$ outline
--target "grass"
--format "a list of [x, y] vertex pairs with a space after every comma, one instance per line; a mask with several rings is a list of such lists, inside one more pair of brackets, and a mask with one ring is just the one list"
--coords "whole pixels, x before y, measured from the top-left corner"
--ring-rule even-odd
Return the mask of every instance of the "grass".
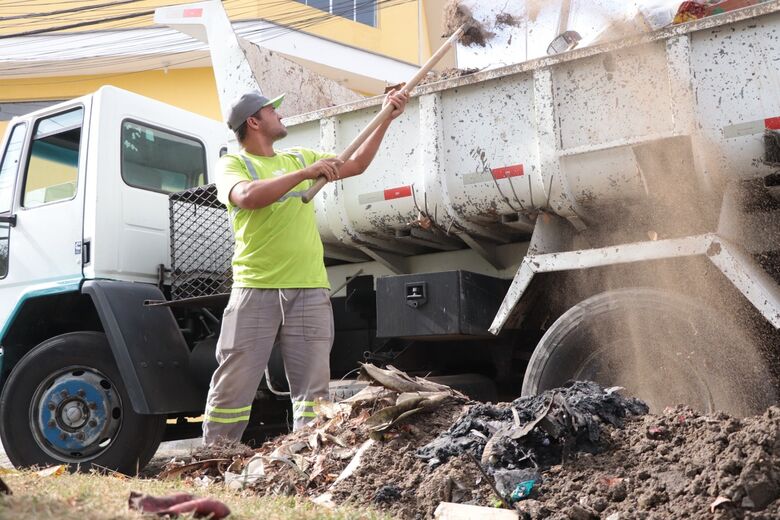
[[300, 499], [288, 498], [260, 498], [250, 493], [227, 490], [219, 483], [200, 488], [189, 481], [162, 481], [151, 479], [125, 478], [95, 474], [64, 474], [52, 476], [41, 476], [33, 471], [0, 473], [2, 478], [12, 491], [10, 496], [0, 495], [0, 519], [22, 520], [27, 519], [45, 520], [50, 519], [126, 519], [157, 518], [151, 515], [143, 515], [128, 509], [127, 501], [131, 491], [157, 495], [163, 495], [184, 491], [200, 497], [216, 498], [228, 505], [232, 513], [228, 518], [233, 520], [252, 519], [286, 520], [291, 519], [314, 520], [390, 520], [388, 516], [375, 512], [344, 508], [331, 510]]

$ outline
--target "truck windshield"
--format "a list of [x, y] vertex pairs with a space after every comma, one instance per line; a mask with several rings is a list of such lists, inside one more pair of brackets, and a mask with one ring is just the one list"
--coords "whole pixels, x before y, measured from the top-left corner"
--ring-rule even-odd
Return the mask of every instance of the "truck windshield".
[[204, 184], [206, 179], [206, 157], [204, 144], [194, 139], [133, 121], [124, 121], [122, 125], [122, 144], [121, 171], [122, 177], [128, 185], [142, 189], [164, 193], [171, 193], [184, 190]]
[[[7, 213], [12, 210], [13, 194], [25, 136], [26, 124], [16, 124], [12, 129], [0, 162], [0, 213]], [[8, 273], [9, 241], [10, 227], [8, 223], [0, 223], [0, 278], [4, 278]]]

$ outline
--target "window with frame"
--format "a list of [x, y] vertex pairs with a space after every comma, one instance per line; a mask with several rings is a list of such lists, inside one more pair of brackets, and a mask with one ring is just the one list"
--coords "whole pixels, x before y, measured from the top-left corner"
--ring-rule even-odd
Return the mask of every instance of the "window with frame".
[[80, 107], [75, 109], [41, 119], [34, 126], [26, 172], [22, 203], [22, 207], [29, 208], [74, 198], [78, 181], [79, 159], [84, 109]]
[[126, 120], [122, 122], [121, 135], [122, 144], [121, 161], [121, 176], [128, 185], [138, 188], [168, 194], [201, 185], [206, 182], [206, 159], [205, 146], [199, 140], [130, 120]]
[[296, 0], [298, 2], [331, 14], [371, 26], [376, 28], [377, 22], [377, 0]]
[[[19, 167], [27, 126], [24, 122], [16, 125], [12, 129], [0, 162], [0, 214], [10, 213], [13, 207], [13, 202], [15, 182]], [[10, 223], [0, 223], [0, 278], [6, 277], [8, 273], [10, 231]]]

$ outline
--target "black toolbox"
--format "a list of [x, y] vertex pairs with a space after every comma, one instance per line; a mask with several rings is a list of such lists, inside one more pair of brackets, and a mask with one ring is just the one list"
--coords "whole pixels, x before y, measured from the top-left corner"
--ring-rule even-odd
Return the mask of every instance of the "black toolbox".
[[377, 314], [377, 337], [427, 338], [477, 336], [490, 336], [488, 329], [512, 281], [466, 271], [441, 272], [383, 277], [377, 280], [376, 298]]

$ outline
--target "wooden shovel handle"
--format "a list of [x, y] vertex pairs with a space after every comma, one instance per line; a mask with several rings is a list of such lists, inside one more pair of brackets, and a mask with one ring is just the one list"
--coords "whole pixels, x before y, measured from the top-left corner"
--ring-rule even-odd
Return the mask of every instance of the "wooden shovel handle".
[[[449, 46], [455, 43], [467, 28], [466, 23], [458, 28], [405, 85], [401, 90], [410, 93], [422, 79], [446, 53]], [[353, 140], [350, 144], [338, 157], [339, 160], [344, 161], [348, 160], [363, 143], [390, 115], [394, 109], [392, 103], [384, 107], [358, 135]], [[311, 201], [327, 182], [326, 177], [318, 177], [314, 184], [306, 191], [302, 197], [302, 202], [307, 203]]]

